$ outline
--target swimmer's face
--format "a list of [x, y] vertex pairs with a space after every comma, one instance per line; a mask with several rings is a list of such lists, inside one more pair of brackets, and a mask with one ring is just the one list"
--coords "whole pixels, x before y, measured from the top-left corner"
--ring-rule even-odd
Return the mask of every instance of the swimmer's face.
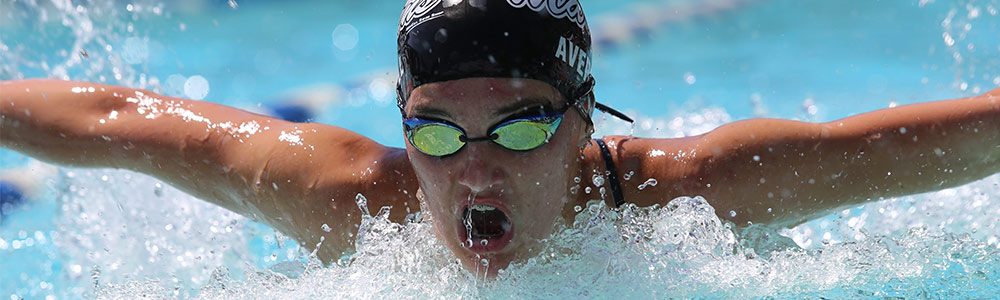
[[[568, 191], [581, 170], [580, 152], [589, 140], [589, 132], [581, 115], [573, 109], [568, 109], [555, 133], [546, 144], [528, 151], [510, 150], [492, 142], [471, 142], [455, 153], [442, 158], [423, 154], [407, 141], [407, 152], [416, 174], [437, 235], [463, 263], [466, 269], [478, 273], [495, 274], [498, 268], [506, 268], [513, 260], [528, 258], [540, 249], [539, 240], [548, 237], [563, 215], [571, 215], [576, 198]], [[469, 78], [421, 85], [413, 91], [405, 108], [406, 117], [446, 121], [464, 130], [470, 139], [488, 136], [492, 126], [512, 118], [527, 117], [553, 112], [566, 106], [565, 100], [557, 90], [544, 82], [529, 79]], [[482, 266], [482, 259], [488, 259], [488, 267]], [[466, 223], [473, 223], [471, 232]]]

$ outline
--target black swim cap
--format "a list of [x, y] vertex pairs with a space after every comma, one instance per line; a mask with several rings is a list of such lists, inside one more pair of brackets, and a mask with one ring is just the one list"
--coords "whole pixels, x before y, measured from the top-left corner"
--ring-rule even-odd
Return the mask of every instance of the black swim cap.
[[[399, 79], [397, 85], [398, 106], [403, 116], [406, 102], [414, 88], [427, 83], [477, 77], [528, 78], [546, 82], [560, 91], [570, 105], [575, 105], [589, 124], [594, 107], [629, 122], [633, 121], [623, 114], [593, 100], [594, 79], [591, 75], [591, 36], [582, 8], [577, 0], [407, 0], [401, 15], [397, 36], [398, 41]], [[586, 97], [585, 103], [577, 101]]]
[[402, 111], [412, 89], [426, 83], [476, 77], [527, 78], [543, 81], [558, 89], [569, 101], [573, 102], [589, 93], [593, 86], [591, 74], [591, 36], [582, 9], [577, 0], [407, 0], [401, 15], [398, 34], [399, 74], [398, 89], [398, 105]]

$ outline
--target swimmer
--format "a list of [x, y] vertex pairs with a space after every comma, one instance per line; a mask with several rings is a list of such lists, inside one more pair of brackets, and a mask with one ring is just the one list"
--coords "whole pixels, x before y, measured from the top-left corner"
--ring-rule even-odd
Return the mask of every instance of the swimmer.
[[[538, 253], [546, 237], [576, 215], [574, 208], [601, 199], [610, 207], [662, 205], [679, 196], [704, 196], [722, 218], [741, 226], [749, 223], [790, 226], [874, 199], [924, 192], [960, 185], [1000, 172], [1000, 88], [975, 97], [894, 107], [824, 123], [761, 119], [733, 122], [702, 135], [672, 139], [613, 136], [592, 139], [594, 109], [628, 120], [626, 116], [597, 102], [593, 90], [591, 40], [587, 22], [577, 0], [559, 6], [549, 1], [407, 1], [400, 19], [398, 35], [399, 78], [397, 88], [405, 148], [386, 147], [354, 132], [323, 124], [290, 122], [207, 102], [163, 96], [149, 91], [94, 83], [40, 79], [0, 82], [0, 145], [47, 162], [73, 166], [122, 168], [150, 174], [197, 197], [276, 228], [308, 248], [317, 247], [318, 258], [329, 263], [350, 249], [363, 213], [355, 201], [362, 194], [371, 208], [390, 207], [390, 220], [403, 223], [408, 214], [420, 211], [441, 242], [473, 273], [482, 259], [489, 259], [489, 275]], [[579, 185], [591, 182], [601, 186], [589, 193], [578, 190]], [[658, 182], [639, 186], [624, 176]]]

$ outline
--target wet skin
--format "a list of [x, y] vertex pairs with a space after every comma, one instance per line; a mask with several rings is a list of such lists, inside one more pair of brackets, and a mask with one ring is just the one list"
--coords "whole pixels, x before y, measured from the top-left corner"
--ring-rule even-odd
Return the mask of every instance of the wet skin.
[[[585, 187], [593, 174], [606, 172], [599, 148], [589, 142], [590, 130], [576, 110], [569, 110], [549, 143], [527, 152], [511, 151], [489, 142], [472, 143], [453, 155], [442, 158], [428, 156], [407, 145], [406, 149], [387, 147], [343, 128], [321, 124], [288, 122], [212, 103], [164, 96], [147, 91], [101, 84], [43, 79], [0, 82], [0, 146], [52, 163], [77, 166], [122, 168], [149, 174], [195, 196], [275, 228], [312, 250], [325, 262], [334, 261], [353, 244], [362, 212], [353, 200], [362, 193], [372, 211], [389, 206], [391, 221], [403, 222], [406, 215], [425, 207], [437, 236], [471, 272], [483, 272], [479, 258], [491, 259], [487, 275], [539, 251], [539, 241], [575, 214], [572, 208], [600, 195], [569, 191], [578, 176]], [[791, 226], [839, 209], [875, 199], [924, 192], [955, 186], [1000, 172], [1000, 88], [979, 96], [883, 109], [826, 123], [810, 123], [769, 119], [737, 121], [700, 136], [670, 139], [605, 136], [621, 178], [633, 171], [632, 180], [623, 182], [624, 199], [639, 206], [662, 205], [679, 196], [705, 196], [721, 218], [742, 225], [746, 223]], [[414, 90], [405, 109], [407, 115], [445, 119], [466, 130], [473, 137], [484, 136], [495, 123], [544, 105], [555, 111], [565, 105], [557, 90], [539, 81], [496, 78], [471, 78], [423, 85]], [[460, 213], [470, 200], [501, 208], [512, 221], [510, 243], [496, 249], [465, 249]], [[653, 177], [660, 183], [638, 190], [639, 183]], [[293, 143], [282, 137], [293, 132], [302, 143]], [[237, 128], [257, 128], [248, 133]], [[422, 205], [415, 195], [424, 194]]]
[[[590, 128], [575, 109], [567, 111], [560, 126], [547, 144], [528, 151], [514, 151], [490, 142], [469, 143], [457, 153], [444, 157], [435, 157], [423, 154], [407, 142], [407, 152], [425, 198], [435, 232], [442, 242], [472, 271], [483, 257], [489, 260], [488, 273], [494, 273], [497, 268], [505, 268], [510, 262], [529, 257], [540, 249], [538, 241], [549, 236], [557, 222], [561, 222], [574, 205], [581, 205], [581, 192], [574, 196], [570, 191], [574, 177], [581, 177], [584, 165], [581, 155], [589, 140]], [[567, 103], [557, 90], [542, 82], [528, 79], [518, 80], [487, 78], [472, 78], [423, 85], [414, 90], [405, 108], [407, 117], [421, 117], [448, 121], [461, 127], [472, 137], [487, 136], [491, 126], [514, 116], [538, 115], [542, 106], [549, 108], [546, 112], [565, 107]], [[509, 244], [498, 249], [471, 249], [465, 244], [469, 238], [462, 221], [464, 208], [470, 203], [494, 206], [505, 212], [512, 223], [512, 238]], [[473, 239], [473, 245], [482, 241]]]

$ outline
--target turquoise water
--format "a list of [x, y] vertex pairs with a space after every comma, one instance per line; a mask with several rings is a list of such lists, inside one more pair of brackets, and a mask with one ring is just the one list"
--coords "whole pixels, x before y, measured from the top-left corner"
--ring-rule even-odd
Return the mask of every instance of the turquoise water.
[[[573, 226], [553, 235], [543, 256], [511, 268], [495, 282], [483, 282], [461, 269], [423, 224], [395, 225], [373, 218], [358, 254], [349, 262], [325, 268], [313, 267], [297, 245], [271, 229], [197, 200], [143, 175], [115, 170], [51, 169], [10, 151], [1, 151], [2, 170], [33, 178], [39, 187], [31, 202], [0, 222], [0, 295], [33, 299], [46, 297], [223, 296], [253, 295], [257, 298], [302, 298], [315, 295], [357, 298], [465, 296], [473, 298], [611, 296], [668, 297], [987, 298], [1000, 292], [1000, 178], [995, 176], [954, 189], [881, 201], [843, 211], [794, 228], [734, 230], [711, 214], [711, 207], [696, 199], [679, 199], [667, 207], [610, 212], [599, 207], [585, 209]], [[635, 135], [668, 138], [702, 133], [728, 121], [759, 117], [827, 121], [892, 105], [973, 95], [1000, 86], [999, 1], [713, 1], [584, 1], [596, 39], [604, 41], [595, 51], [594, 71], [599, 99], [638, 118]], [[194, 97], [262, 112], [305, 87], [329, 92], [319, 99], [317, 121], [352, 129], [387, 145], [402, 146], [398, 116], [390, 86], [395, 70], [395, 28], [401, 1], [238, 1], [236, 9], [224, 3], [148, 1], [87, 3], [81, 6], [2, 0], [0, 4], [0, 79], [58, 77], [148, 88], [169, 95]], [[629, 134], [630, 127], [598, 117], [598, 134]], [[677, 232], [692, 238], [674, 241]], [[209, 88], [197, 87], [202, 78]]]

